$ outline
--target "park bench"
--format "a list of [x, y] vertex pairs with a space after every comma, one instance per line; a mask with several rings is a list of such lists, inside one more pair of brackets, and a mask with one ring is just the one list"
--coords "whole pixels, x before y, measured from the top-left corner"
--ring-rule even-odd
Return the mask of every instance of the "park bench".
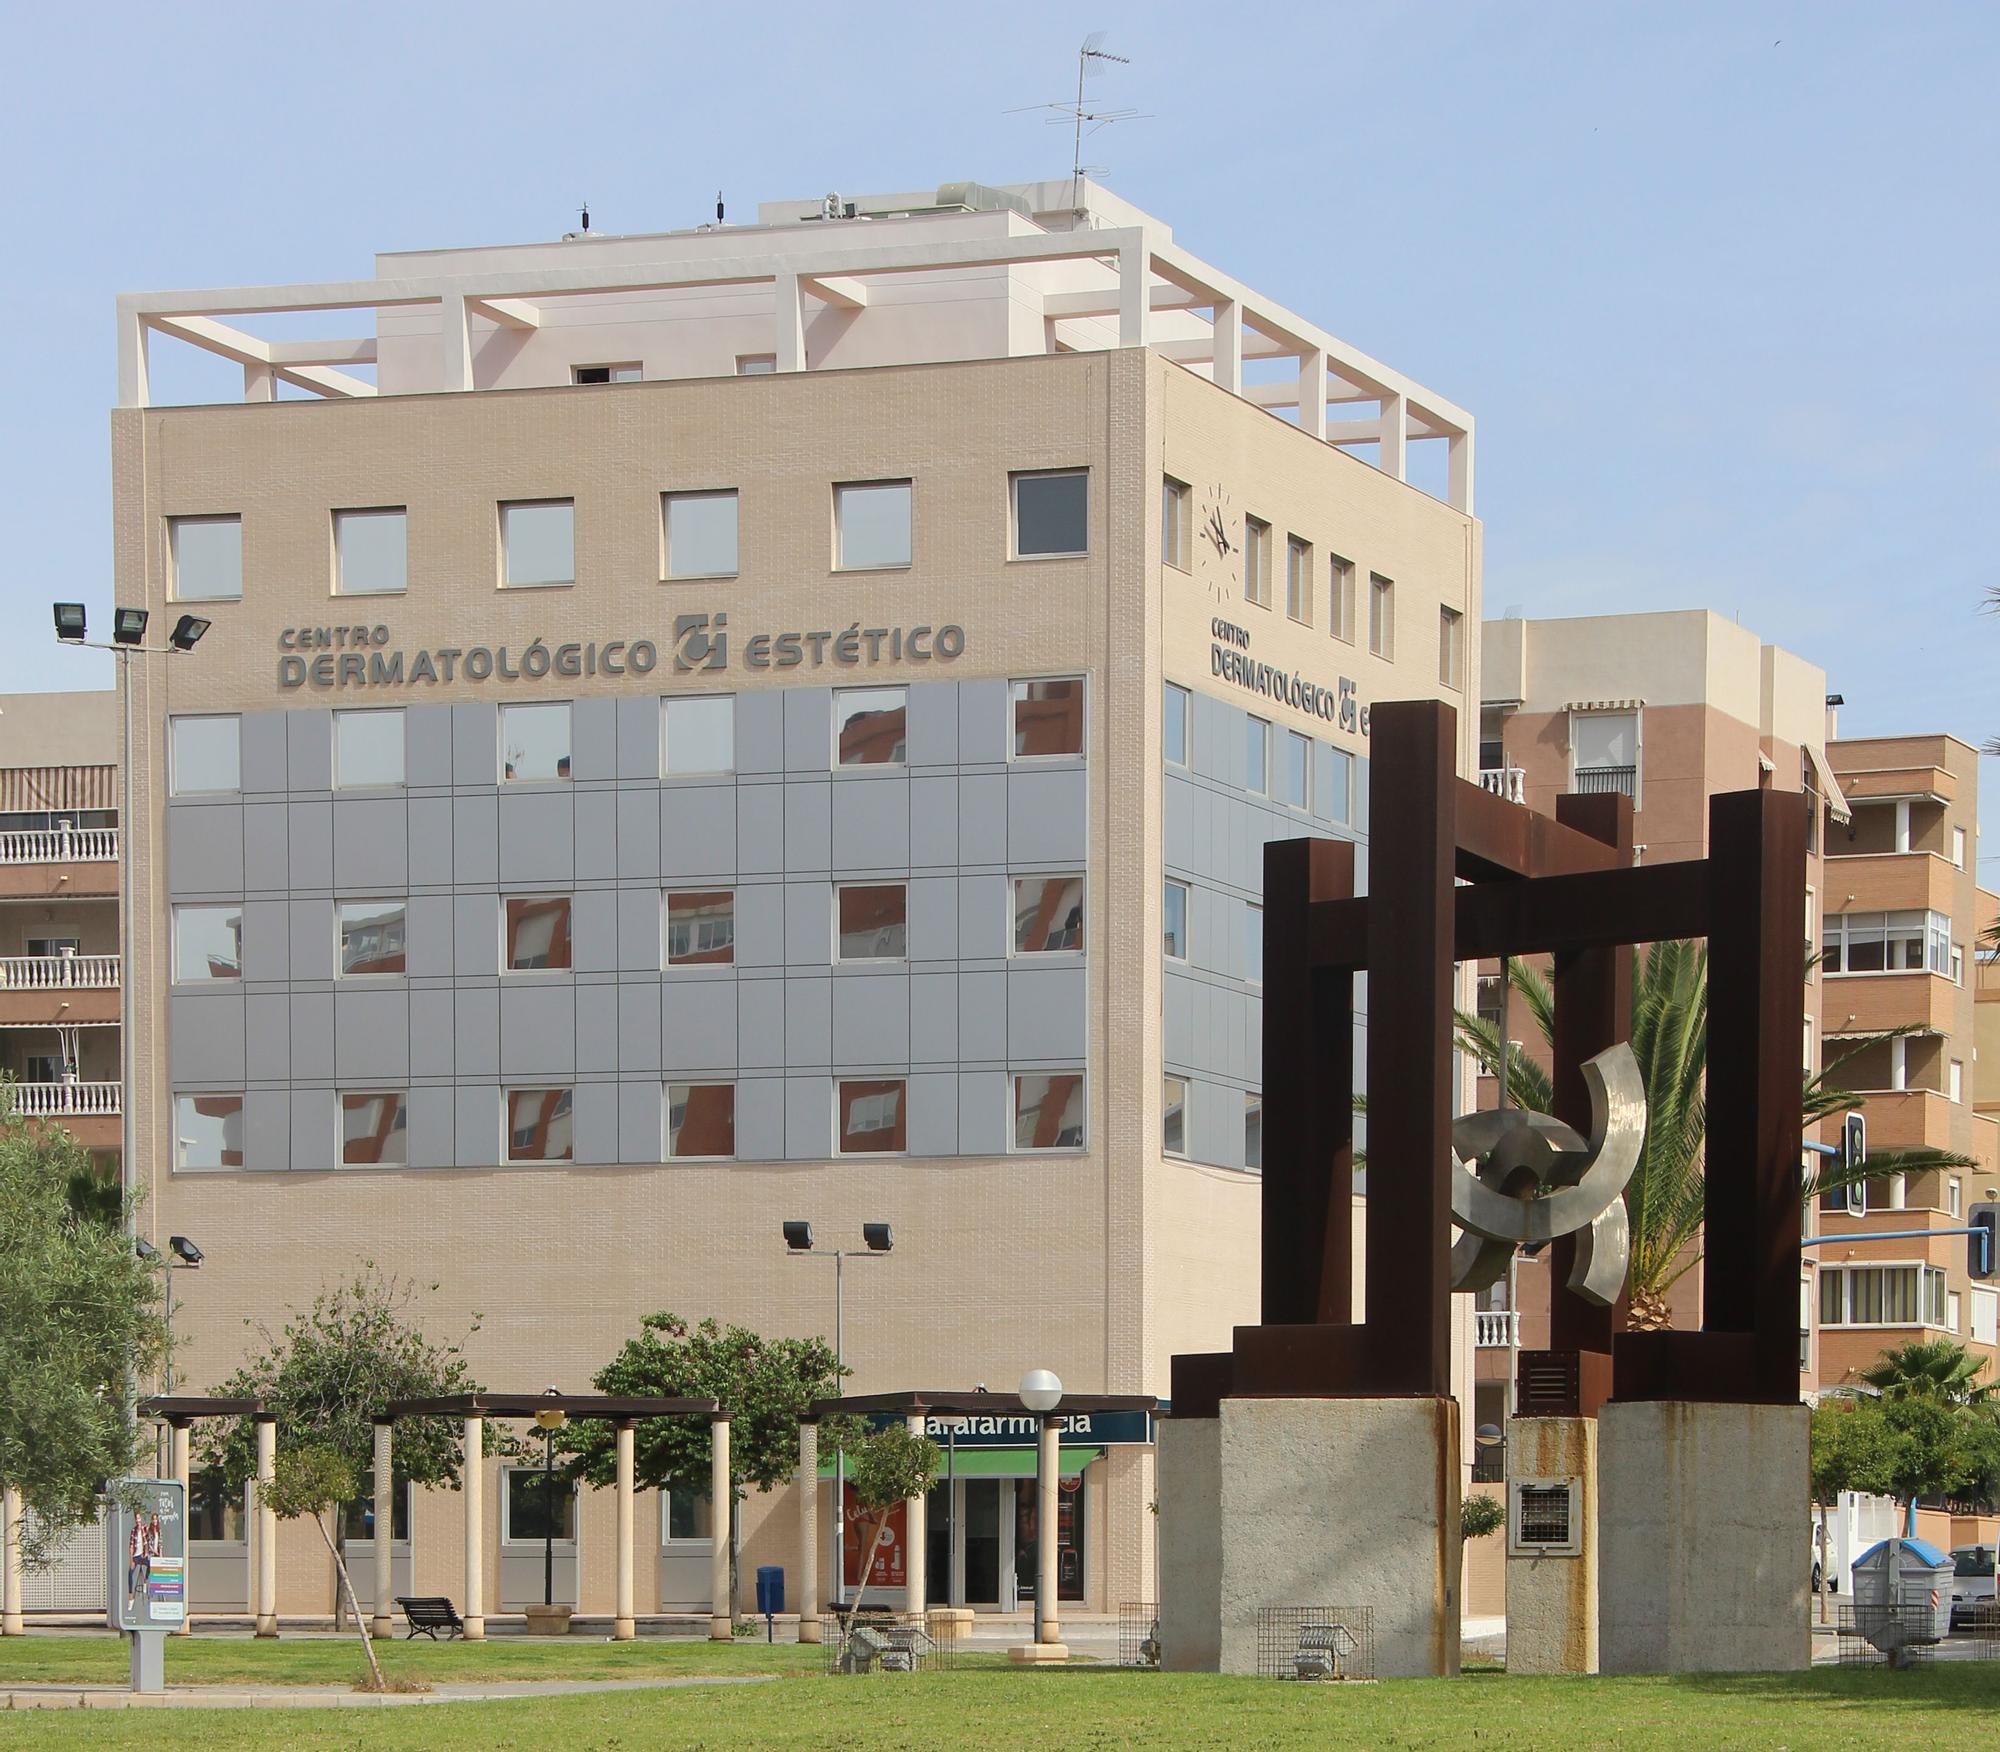
[[405, 1614], [409, 1627], [406, 1640], [412, 1639], [421, 1632], [435, 1642], [439, 1631], [444, 1631], [453, 1636], [463, 1637], [464, 1625], [449, 1597], [398, 1597], [395, 1603]]

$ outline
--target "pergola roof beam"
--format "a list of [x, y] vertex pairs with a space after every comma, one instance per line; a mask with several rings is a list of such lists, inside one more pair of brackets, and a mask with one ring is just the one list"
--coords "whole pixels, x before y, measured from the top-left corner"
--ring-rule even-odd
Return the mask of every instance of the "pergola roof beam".
[[479, 298], [468, 295], [466, 302], [468, 309], [493, 321], [504, 327], [518, 331], [532, 331], [540, 328], [542, 315], [538, 306], [523, 300], [503, 298]]

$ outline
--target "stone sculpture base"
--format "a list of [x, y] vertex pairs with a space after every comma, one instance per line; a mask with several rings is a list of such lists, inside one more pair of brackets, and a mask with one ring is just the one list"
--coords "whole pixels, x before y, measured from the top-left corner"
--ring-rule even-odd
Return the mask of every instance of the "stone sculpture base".
[[1600, 1663], [1605, 1674], [1722, 1671], [1799, 1671], [1809, 1667], [1809, 1415], [1805, 1406], [1665, 1401], [1608, 1403], [1599, 1414]]
[[1172, 1670], [1256, 1674], [1258, 1608], [1270, 1606], [1371, 1607], [1377, 1676], [1452, 1676], [1459, 1671], [1460, 1467], [1458, 1408], [1450, 1398], [1362, 1399], [1223, 1399], [1216, 1419], [1165, 1418], [1158, 1428], [1162, 1665]]
[[1575, 1507], [1580, 1546], [1575, 1556], [1515, 1552], [1510, 1514], [1506, 1568], [1506, 1666], [1508, 1674], [1595, 1673], [1599, 1667], [1598, 1426], [1594, 1418], [1568, 1417], [1511, 1418], [1506, 1429], [1509, 1481], [1516, 1479], [1577, 1479], [1579, 1500]]

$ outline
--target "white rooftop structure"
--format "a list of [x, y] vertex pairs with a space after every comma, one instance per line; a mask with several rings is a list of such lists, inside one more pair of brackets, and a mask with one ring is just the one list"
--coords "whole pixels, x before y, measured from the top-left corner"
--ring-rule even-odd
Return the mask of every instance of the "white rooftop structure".
[[[1461, 408], [1176, 246], [1170, 227], [1084, 178], [999, 187], [955, 182], [924, 191], [760, 205], [757, 223], [624, 236], [581, 231], [552, 242], [378, 255], [374, 280], [127, 294], [119, 299], [119, 405], [148, 406], [151, 338], [165, 335], [242, 365], [245, 401], [275, 400], [281, 385], [327, 398], [544, 387], [572, 383], [837, 369], [1145, 346], [1340, 448], [1365, 448], [1378, 468], [1406, 481], [1409, 444], [1439, 440], [1447, 447], [1447, 502], [1473, 511], [1473, 418]], [[373, 332], [308, 339], [266, 337], [244, 322], [268, 317], [295, 333], [297, 313], [374, 312]], [[1276, 377], [1255, 361], [1296, 364]]]

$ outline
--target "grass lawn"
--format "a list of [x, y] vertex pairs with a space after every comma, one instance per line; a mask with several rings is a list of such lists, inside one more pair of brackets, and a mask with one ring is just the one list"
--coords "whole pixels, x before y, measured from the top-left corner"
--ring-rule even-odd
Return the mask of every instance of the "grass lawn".
[[[1094, 1668], [1025, 1673], [994, 1665], [910, 1677], [820, 1678], [810, 1650], [652, 1642], [621, 1646], [399, 1647], [396, 1670], [436, 1679], [668, 1675], [774, 1670], [782, 1676], [769, 1685], [351, 1711], [56, 1712], [0, 1716], [0, 1747], [156, 1748], [167, 1739], [217, 1752], [407, 1749], [411, 1752], [632, 1752], [641, 1748], [947, 1749], [1037, 1745], [1077, 1752], [1129, 1747], [1461, 1748], [1707, 1752], [1741, 1748], [1924, 1747], [1974, 1744], [2000, 1727], [2000, 1667], [1954, 1662], [1906, 1673], [1829, 1669], [1799, 1675], [1688, 1679], [1509, 1680], [1503, 1674], [1340, 1688]], [[203, 1644], [170, 1651], [169, 1682], [246, 1677], [339, 1680], [354, 1671], [334, 1644]], [[0, 1656], [0, 1685], [35, 1664], [53, 1676], [102, 1676], [105, 1658], [81, 1640], [28, 1638]]]

